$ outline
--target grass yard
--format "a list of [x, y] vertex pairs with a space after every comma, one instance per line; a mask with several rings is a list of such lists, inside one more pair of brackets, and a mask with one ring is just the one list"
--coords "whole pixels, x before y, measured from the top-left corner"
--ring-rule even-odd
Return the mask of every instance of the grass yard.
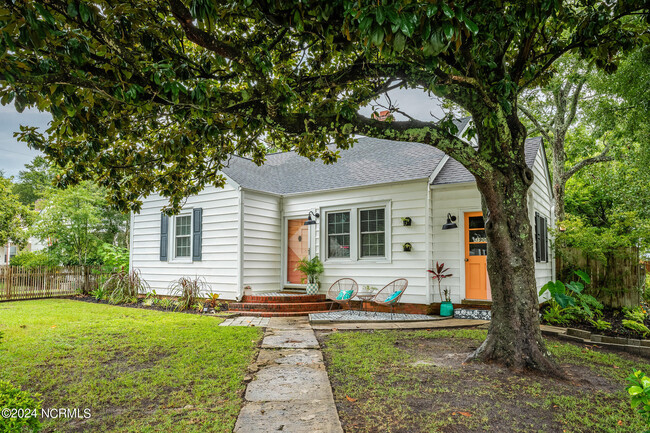
[[253, 359], [262, 333], [259, 328], [219, 327], [220, 319], [189, 314], [160, 312], [59, 299], [5, 303], [0, 303], [0, 330], [5, 334], [0, 346], [0, 380], [7, 380], [31, 393], [40, 393], [45, 408], [90, 408], [91, 418], [83, 420], [43, 420], [45, 432], [103, 431], [116, 432], [231, 432], [242, 403], [246, 368]]
[[516, 375], [501, 367], [476, 363], [462, 364], [465, 357], [485, 339], [486, 331], [477, 330], [338, 332], [318, 335], [325, 347], [324, 354], [342, 424], [346, 432], [527, 432], [623, 432], [638, 433], [644, 430], [639, 417], [630, 407], [624, 386], [633, 367], [650, 373], [649, 361], [631, 356], [615, 354], [553, 340], [547, 340], [550, 349], [569, 373], [569, 380], [564, 381], [533, 375]]

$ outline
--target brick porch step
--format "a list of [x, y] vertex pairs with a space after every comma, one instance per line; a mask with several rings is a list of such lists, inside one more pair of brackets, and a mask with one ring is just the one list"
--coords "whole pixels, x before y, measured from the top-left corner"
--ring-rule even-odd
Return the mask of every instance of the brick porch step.
[[332, 301], [326, 301], [325, 300], [318, 302], [252, 302], [230, 303], [229, 306], [229, 310], [234, 311], [245, 311], [268, 312], [290, 312], [325, 311], [329, 310], [332, 305]]
[[284, 294], [273, 293], [268, 295], [264, 294], [248, 295], [244, 296], [241, 303], [307, 303], [322, 302], [326, 301], [326, 296], [322, 294], [311, 295], [290, 293]]
[[307, 316], [310, 314], [318, 313], [322, 313], [324, 311], [320, 310], [321, 311], [305, 311], [283, 312], [256, 311], [241, 311], [239, 315], [241, 316], [264, 317], [286, 317]]

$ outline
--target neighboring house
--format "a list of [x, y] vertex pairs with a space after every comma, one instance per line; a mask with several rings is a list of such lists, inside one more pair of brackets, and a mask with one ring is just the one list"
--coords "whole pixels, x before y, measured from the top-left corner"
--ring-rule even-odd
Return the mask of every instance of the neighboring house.
[[35, 237], [30, 237], [25, 247], [21, 248], [16, 245], [10, 243], [0, 248], [0, 265], [9, 265], [11, 260], [14, 256], [20, 252], [25, 251], [38, 251], [44, 249], [46, 246], [42, 244]]
[[[162, 216], [161, 209], [167, 202], [163, 197], [151, 196], [145, 200], [140, 213], [132, 216], [131, 269], [139, 269], [152, 288], [162, 294], [172, 281], [182, 276], [202, 276], [223, 299], [240, 299], [246, 286], [251, 286], [253, 293], [304, 287], [299, 273], [294, 271], [297, 259], [318, 255], [323, 260], [325, 271], [321, 278], [321, 293], [339, 278], [352, 277], [361, 285], [380, 287], [397, 278], [407, 278], [410, 284], [401, 302], [423, 304], [440, 301], [437, 289], [426, 271], [439, 261], [449, 267], [453, 277], [444, 280], [443, 285], [449, 288], [453, 302], [491, 299], [486, 269], [486, 247], [479, 193], [472, 175], [457, 162], [435, 148], [424, 144], [360, 137], [352, 149], [341, 151], [339, 161], [332, 165], [311, 161], [292, 152], [269, 154], [263, 166], [258, 166], [248, 159], [233, 155], [223, 172], [228, 180], [223, 190], [210, 187], [188, 199], [181, 213], [173, 217]], [[536, 278], [539, 287], [554, 277], [554, 263], [546, 232], [553, 226], [552, 193], [542, 140], [534, 137], [526, 141], [526, 160], [536, 176], [529, 194], [530, 217], [536, 239]], [[443, 229], [449, 216], [455, 217], [456, 228]], [[465, 118], [458, 123], [461, 135], [469, 122]], [[404, 251], [404, 243], [411, 243], [412, 251]], [[403, 218], [411, 218], [411, 225], [404, 225]], [[317, 223], [305, 225], [309, 217]]]

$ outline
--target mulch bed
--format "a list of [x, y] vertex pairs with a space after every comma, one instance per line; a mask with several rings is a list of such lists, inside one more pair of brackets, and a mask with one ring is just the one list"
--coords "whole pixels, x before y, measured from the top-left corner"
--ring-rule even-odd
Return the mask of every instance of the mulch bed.
[[[608, 330], [600, 330], [595, 327], [587, 320], [579, 321], [572, 321], [566, 324], [547, 323], [542, 318], [542, 323], [547, 325], [574, 328], [584, 330], [596, 334], [604, 335], [613, 337], [630, 338], [638, 339], [643, 337], [636, 332], [623, 326], [622, 321], [626, 319], [623, 311], [619, 309], [610, 309], [603, 309], [601, 320], [608, 322], [613, 326]], [[646, 318], [644, 324], [650, 328], [650, 319]]]
[[[167, 312], [175, 312], [199, 315], [212, 315], [216, 312], [223, 312], [227, 311], [227, 305], [225, 310], [219, 311], [209, 308], [208, 312], [204, 312], [195, 310], [184, 310], [180, 311], [173, 308], [165, 308], [154, 305], [143, 305], [144, 299], [138, 299], [137, 303], [123, 304], [113, 304], [105, 300], [99, 300], [92, 296], [80, 295], [76, 295], [68, 298], [69, 299], [98, 304], [115, 305], [123, 307], [135, 308]], [[236, 316], [236, 313], [231, 314]]]
[[[598, 415], [590, 414], [594, 408], [578, 408], [570, 410], [563, 407], [564, 399], [577, 399], [595, 395], [593, 407], [611, 407], [628, 408], [624, 393], [624, 382], [597, 373], [588, 366], [565, 362], [560, 364], [567, 376], [564, 380], [529, 372], [514, 373], [498, 365], [472, 362], [464, 363], [466, 357], [476, 349], [481, 342], [458, 338], [423, 339], [408, 337], [393, 343], [407, 355], [408, 362], [387, 368], [374, 378], [377, 386], [397, 371], [405, 376], [393, 393], [380, 396], [371, 381], [369, 390], [349, 398], [338, 390], [345, 387], [350, 378], [332, 370], [332, 355], [325, 350], [325, 360], [329, 373], [344, 431], [358, 433], [381, 431], [404, 433], [431, 431], [449, 433], [472, 432], [586, 432], [603, 431], [593, 425]], [[613, 421], [612, 431], [630, 432], [636, 430], [627, 418], [631, 410]], [[582, 428], [581, 421], [568, 427], [557, 412], [570, 412], [566, 418], [588, 416], [591, 420]], [[328, 332], [316, 332], [322, 346], [328, 347]], [[571, 344], [554, 338], [546, 338], [548, 345]], [[386, 413], [398, 407], [411, 416], [401, 417], [398, 410], [395, 415]], [[642, 362], [641, 358], [625, 353], [621, 358]], [[419, 390], [416, 396], [408, 393], [411, 388]], [[348, 331], [358, 333], [375, 331]], [[391, 402], [386, 404], [384, 397]]]

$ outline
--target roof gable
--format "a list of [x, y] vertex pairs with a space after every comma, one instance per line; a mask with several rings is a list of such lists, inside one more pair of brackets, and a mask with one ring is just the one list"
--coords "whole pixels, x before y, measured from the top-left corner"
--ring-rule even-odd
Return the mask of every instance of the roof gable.
[[[439, 185], [470, 182], [474, 182], [475, 180], [474, 176], [460, 163], [453, 158], [449, 158], [443, 167], [433, 181], [431, 185]], [[526, 140], [524, 149], [526, 162], [527, 166], [532, 169], [535, 162], [536, 156], [539, 149], [542, 144], [542, 139], [539, 137], [534, 137]]]

